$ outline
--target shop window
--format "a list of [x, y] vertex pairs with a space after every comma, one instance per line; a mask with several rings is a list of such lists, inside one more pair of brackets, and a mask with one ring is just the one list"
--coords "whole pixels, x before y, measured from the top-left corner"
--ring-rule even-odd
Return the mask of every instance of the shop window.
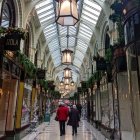
[[136, 40], [139, 39], [140, 39], [140, 14], [135, 14], [134, 17], [134, 22], [135, 36]]
[[14, 27], [15, 25], [15, 20], [16, 22], [15, 15], [16, 15], [15, 12], [15, 8], [13, 0], [4, 0], [1, 13], [0, 25], [4, 27]]
[[110, 38], [108, 34], [106, 32], [105, 43], [105, 49], [108, 49], [110, 46]]
[[138, 13], [135, 14], [127, 20], [127, 21], [124, 26], [125, 39], [125, 43], [126, 45], [131, 42], [135, 40], [136, 40], [140, 39], [140, 14]]
[[38, 56], [36, 51], [35, 56], [34, 63], [36, 67], [37, 65], [37, 58]]

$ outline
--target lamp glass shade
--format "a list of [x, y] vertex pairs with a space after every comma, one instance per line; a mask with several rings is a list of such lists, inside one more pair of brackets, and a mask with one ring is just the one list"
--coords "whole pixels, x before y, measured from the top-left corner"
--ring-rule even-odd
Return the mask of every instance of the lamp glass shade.
[[71, 26], [75, 25], [78, 21], [78, 14], [77, 5], [77, 1], [75, 0], [57, 0], [58, 2], [57, 8], [56, 12], [57, 10], [57, 15], [56, 22], [61, 25], [64, 26]]
[[64, 81], [65, 84], [69, 84], [70, 83], [70, 79], [69, 78], [65, 78]]
[[69, 50], [66, 50], [62, 51], [62, 63], [67, 65], [72, 63], [72, 55], [73, 51]]
[[71, 78], [72, 76], [72, 74], [71, 69], [67, 68], [65, 68], [64, 71], [64, 78]]
[[69, 85], [67, 83], [65, 86], [66, 91], [67, 90], [69, 90]]
[[71, 85], [72, 86], [74, 86], [74, 82], [72, 80]]
[[62, 80], [60, 83], [60, 86], [63, 86], [64, 84], [64, 82]]

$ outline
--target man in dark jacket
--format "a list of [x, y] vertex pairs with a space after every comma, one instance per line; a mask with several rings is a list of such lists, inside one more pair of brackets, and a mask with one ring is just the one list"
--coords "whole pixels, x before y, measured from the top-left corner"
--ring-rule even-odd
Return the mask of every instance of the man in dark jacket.
[[77, 134], [77, 128], [79, 125], [80, 118], [79, 113], [80, 112], [76, 109], [76, 105], [73, 105], [73, 106], [70, 111], [69, 114], [69, 118], [68, 125], [72, 126], [72, 135]]
[[81, 114], [82, 106], [79, 102], [76, 106], [78, 111], [79, 111], [80, 116], [81, 118]]
[[65, 123], [67, 120], [69, 110], [68, 109], [65, 105], [66, 104], [62, 103], [59, 105], [59, 107], [57, 111], [57, 116], [60, 126], [60, 136], [65, 135]]

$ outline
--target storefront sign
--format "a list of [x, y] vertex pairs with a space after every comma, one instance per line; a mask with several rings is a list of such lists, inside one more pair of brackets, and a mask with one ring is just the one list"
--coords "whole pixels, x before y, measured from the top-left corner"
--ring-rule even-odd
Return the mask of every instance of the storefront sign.
[[45, 77], [45, 70], [41, 69], [38, 69], [37, 72], [37, 78], [40, 79], [44, 79]]
[[15, 51], [20, 50], [20, 44], [21, 36], [19, 34], [13, 33], [14, 34], [6, 35], [5, 43], [4, 47], [4, 51], [5, 50]]

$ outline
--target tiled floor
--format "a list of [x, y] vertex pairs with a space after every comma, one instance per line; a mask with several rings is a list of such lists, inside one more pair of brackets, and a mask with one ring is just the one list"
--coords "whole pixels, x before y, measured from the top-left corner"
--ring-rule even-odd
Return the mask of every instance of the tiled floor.
[[37, 128], [37, 132], [34, 132], [28, 135], [21, 140], [96, 140], [93, 134], [93, 131], [89, 128], [87, 127], [86, 122], [85, 120], [81, 120], [80, 125], [78, 128], [78, 130], [77, 135], [72, 136], [72, 130], [71, 126], [66, 126], [66, 134], [64, 136], [60, 136], [59, 127], [59, 123], [55, 121], [53, 117], [52, 116], [50, 124], [46, 122], [45, 122], [42, 124]]

